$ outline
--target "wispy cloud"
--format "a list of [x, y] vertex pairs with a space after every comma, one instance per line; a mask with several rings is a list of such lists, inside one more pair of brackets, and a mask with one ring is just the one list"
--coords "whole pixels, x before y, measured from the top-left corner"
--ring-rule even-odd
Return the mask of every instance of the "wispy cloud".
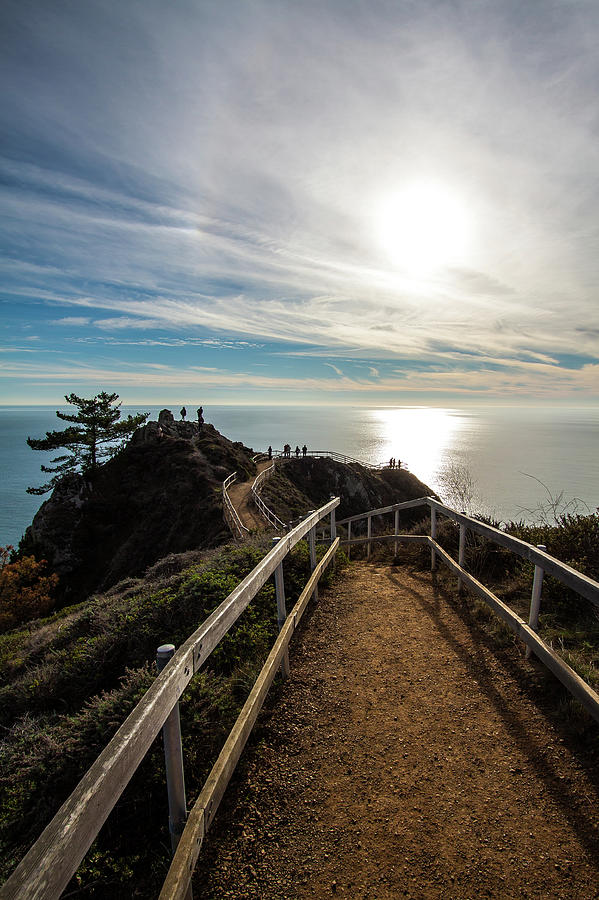
[[[131, 3], [125, 18], [104, 4], [82, 4], [67, 13], [60, 5], [34, 0], [29, 5], [6, 4], [0, 16], [0, 64], [5, 90], [0, 115], [6, 137], [0, 157], [4, 304], [11, 325], [0, 336], [7, 345], [21, 346], [26, 323], [76, 369], [75, 346], [103, 372], [102, 351], [123, 363], [106, 372], [126, 371], [133, 357], [141, 373], [179, 349], [183, 371], [189, 372], [194, 350], [241, 351], [261, 362], [304, 357], [309, 381], [324, 363], [337, 375], [326, 390], [384, 391], [453, 390], [458, 395], [498, 390], [500, 370], [511, 397], [584, 390], [593, 397], [592, 364], [569, 368], [561, 361], [571, 355], [598, 360], [599, 162], [596, 150], [599, 6], [589, 3], [484, 3], [352, 4], [342, 2], [194, 4]], [[381, 237], [380, 203], [422, 178], [433, 178], [459, 197], [471, 224], [470, 239], [457, 256], [431, 270], [415, 271], [401, 253], [393, 259]], [[345, 360], [361, 360], [369, 374], [362, 382]], [[273, 385], [296, 390], [272, 369]], [[395, 360], [397, 370], [390, 381], [384, 362]]]
[[377, 381], [375, 395], [370, 381], [346, 378], [321, 378], [306, 376], [289, 377], [205, 366], [189, 366], [184, 368], [157, 363], [116, 367], [88, 365], [72, 360], [63, 365], [50, 362], [10, 362], [0, 359], [0, 376], [14, 378], [34, 384], [74, 384], [94, 387], [98, 385], [119, 386], [130, 389], [143, 388], [167, 389], [192, 391], [197, 388], [207, 391], [218, 389], [254, 390], [288, 394], [300, 398], [312, 396], [343, 402], [363, 402], [369, 397], [375, 396], [377, 402], [394, 402], [397, 397], [437, 395], [441, 397], [474, 398], [480, 401], [504, 402], [509, 399], [517, 401], [524, 394], [537, 400], [562, 399], [572, 395], [583, 402], [594, 394], [599, 376], [599, 364], [588, 364], [576, 370], [538, 364], [533, 368], [495, 370], [483, 368], [476, 371], [400, 371]]

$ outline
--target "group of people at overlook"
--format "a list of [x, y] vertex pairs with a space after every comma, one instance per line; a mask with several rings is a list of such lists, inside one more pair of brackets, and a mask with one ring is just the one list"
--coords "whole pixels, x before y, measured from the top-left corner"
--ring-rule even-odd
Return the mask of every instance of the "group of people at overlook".
[[[297, 444], [294, 452], [297, 459], [301, 456], [306, 459], [308, 449], [305, 443], [301, 449]], [[401, 469], [401, 460], [392, 456], [389, 461], [389, 469]], [[290, 443], [286, 443], [281, 454], [284, 458], [291, 458], [292, 450]], [[198, 407], [197, 414], [198, 424], [200, 428], [204, 424], [203, 413], [203, 407]], [[180, 411], [181, 418], [185, 420], [187, 415], [187, 411], [184, 405]], [[267, 452], [269, 461], [273, 458], [273, 449], [270, 445]]]
[[[200, 427], [204, 424], [203, 413], [203, 407], [198, 407], [197, 412], [198, 426]], [[180, 411], [181, 418], [185, 421], [187, 415], [187, 411], [185, 406], [183, 406]]]
[[[305, 443], [300, 451], [299, 445], [296, 445], [295, 452], [296, 458], [299, 458], [301, 452], [302, 456], [305, 458], [307, 454], [307, 447]], [[283, 457], [287, 458], [291, 457], [291, 444], [285, 444], [283, 450]], [[271, 456], [271, 448], [269, 448], [269, 459]]]

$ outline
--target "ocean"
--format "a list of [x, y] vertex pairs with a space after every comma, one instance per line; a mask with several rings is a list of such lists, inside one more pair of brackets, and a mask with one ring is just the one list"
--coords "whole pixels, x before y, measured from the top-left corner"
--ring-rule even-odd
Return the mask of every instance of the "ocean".
[[[564, 500], [581, 499], [580, 511], [594, 511], [599, 505], [599, 408], [466, 408], [398, 407], [394, 408], [227, 406], [204, 407], [204, 418], [230, 439], [239, 440], [256, 450], [306, 444], [311, 450], [335, 450], [371, 464], [387, 463], [392, 456], [402, 461], [419, 478], [443, 496], [443, 471], [450, 463], [467, 469], [476, 487], [476, 508], [503, 521], [521, 518], [530, 521], [534, 516], [530, 511], [548, 499], [544, 485], [554, 496], [563, 491]], [[0, 545], [16, 545], [44, 497], [26, 494], [26, 487], [44, 482], [39, 464], [48, 462], [49, 454], [33, 451], [26, 445], [26, 437], [43, 437], [46, 431], [61, 428], [53, 407], [42, 406], [16, 407], [0, 406]], [[155, 419], [161, 406], [123, 407], [124, 414], [146, 411]], [[195, 408], [189, 408], [189, 418], [195, 417]], [[171, 411], [178, 417], [178, 407]]]

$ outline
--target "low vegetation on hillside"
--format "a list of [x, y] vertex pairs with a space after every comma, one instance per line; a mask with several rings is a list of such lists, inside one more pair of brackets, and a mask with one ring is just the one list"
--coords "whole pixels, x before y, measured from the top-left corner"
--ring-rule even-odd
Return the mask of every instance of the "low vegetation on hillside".
[[[58, 485], [51, 501], [43, 506], [18, 554], [0, 553], [0, 726], [0, 879], [5, 879], [156, 677], [155, 652], [160, 643], [181, 644], [270, 550], [270, 536], [257, 536], [241, 546], [230, 544], [222, 518], [221, 483], [236, 468], [247, 479], [257, 470], [249, 449], [222, 436], [210, 424], [178, 422], [165, 410], [160, 421], [141, 428], [128, 448], [100, 467], [82, 495], [82, 476], [71, 473]], [[67, 892], [90, 898], [155, 896], [171, 860], [162, 743], [157, 739], [86, 857]], [[278, 632], [274, 586], [265, 585], [186, 690], [180, 702], [188, 803], [192, 804]], [[327, 459], [304, 459], [282, 461], [264, 486], [262, 498], [287, 522], [339, 495], [338, 520], [370, 509], [433, 494], [429, 488], [406, 470], [372, 470]], [[596, 609], [550, 577], [544, 579], [540, 632], [588, 682], [599, 689], [599, 621]], [[508, 523], [504, 530], [532, 544], [545, 544], [548, 552], [595, 579], [599, 579], [599, 515], [564, 515], [551, 524]], [[465, 567], [526, 620], [534, 567], [507, 550], [469, 533]], [[300, 542], [284, 565], [289, 609], [307, 580], [310, 569], [306, 542]], [[460, 602], [473, 622], [506, 646], [516, 640], [482, 603], [464, 595]], [[430, 549], [413, 545], [400, 547], [396, 561], [421, 569], [430, 567]], [[420, 534], [431, 531], [426, 509], [402, 512], [400, 530]], [[438, 541], [457, 559], [458, 530], [454, 522], [438, 516]], [[391, 516], [373, 520], [373, 533], [390, 530]], [[55, 566], [42, 562], [42, 548], [55, 553]], [[389, 556], [393, 546], [388, 543], [373, 553]], [[442, 567], [436, 578], [454, 580]], [[83, 602], [64, 607], [70, 596]], [[352, 560], [365, 551], [352, 547]], [[346, 559], [340, 552], [338, 570]]]
[[[240, 546], [228, 545], [218, 551], [194, 552], [165, 558], [141, 579], [129, 579], [104, 595], [0, 636], [0, 671], [4, 685], [0, 692], [0, 719], [4, 734], [0, 747], [0, 829], [0, 878], [7, 876], [155, 678], [155, 650], [162, 642], [180, 645], [271, 548], [266, 537]], [[193, 802], [278, 632], [273, 583], [266, 584], [191, 683], [182, 698], [181, 709], [188, 801]], [[91, 849], [71, 886], [87, 897], [154, 896], [170, 860], [162, 745], [158, 738]], [[308, 547], [301, 541], [284, 565], [289, 609], [309, 576]]]
[[58, 607], [83, 600], [92, 592], [105, 591], [125, 577], [141, 575], [150, 566], [169, 554], [218, 546], [230, 538], [222, 513], [222, 482], [234, 469], [247, 478], [256, 472], [250, 449], [223, 436], [211, 424], [175, 420], [169, 410], [163, 410], [159, 422], [150, 422], [136, 431], [128, 445], [102, 465], [84, 474], [69, 473], [58, 482], [50, 499], [43, 504], [21, 542], [20, 553], [47, 560], [50, 568], [61, 577], [56, 593]]

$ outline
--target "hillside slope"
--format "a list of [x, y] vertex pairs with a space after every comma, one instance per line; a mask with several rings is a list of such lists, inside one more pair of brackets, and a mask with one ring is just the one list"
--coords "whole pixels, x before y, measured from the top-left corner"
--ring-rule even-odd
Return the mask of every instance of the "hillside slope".
[[320, 458], [278, 459], [274, 475], [266, 482], [262, 491], [262, 497], [283, 521], [288, 521], [326, 503], [332, 495], [339, 495], [341, 501], [337, 511], [337, 518], [341, 519], [367, 510], [434, 494], [433, 490], [408, 471], [401, 469], [373, 470], [355, 463], [345, 464], [326, 457]]
[[38, 511], [21, 544], [21, 551], [46, 559], [61, 578], [61, 604], [77, 602], [93, 592], [105, 590], [124, 578], [139, 575], [165, 555], [216, 546], [231, 537], [223, 521], [221, 491], [223, 479], [235, 469], [245, 478], [256, 472], [250, 449], [223, 436], [211, 425], [175, 421], [168, 410], [163, 410], [157, 422], [150, 422], [138, 430], [125, 448], [100, 469], [92, 482], [86, 482], [82, 476], [72, 476], [63, 481]]

